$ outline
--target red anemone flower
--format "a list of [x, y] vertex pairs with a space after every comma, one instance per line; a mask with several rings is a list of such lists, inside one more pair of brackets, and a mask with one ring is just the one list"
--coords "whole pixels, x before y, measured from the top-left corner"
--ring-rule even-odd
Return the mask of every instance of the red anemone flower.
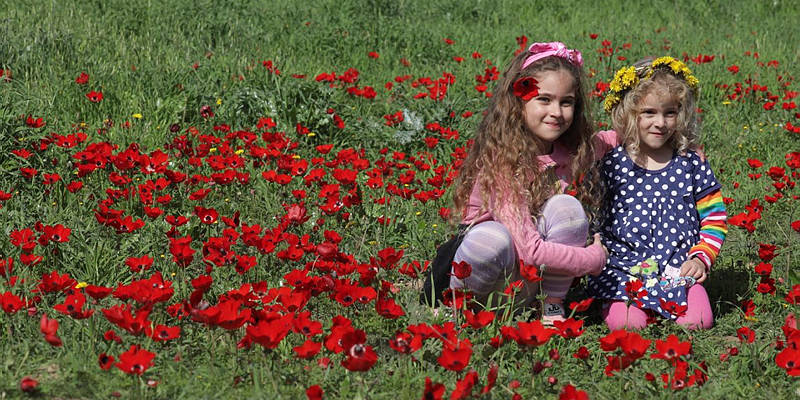
[[26, 377], [22, 378], [20, 382], [20, 390], [23, 392], [27, 393], [31, 393], [35, 391], [38, 385], [38, 381], [30, 377], [26, 376]]
[[123, 353], [119, 357], [119, 362], [114, 365], [127, 374], [141, 375], [149, 368], [154, 365], [153, 360], [156, 354], [143, 349], [142, 349], [137, 345], [132, 345], [129, 350]]
[[534, 97], [538, 95], [538, 81], [531, 77], [524, 77], [515, 81], [513, 85], [513, 94], [517, 97], [526, 102], [530, 100]]
[[103, 92], [91, 91], [90, 92], [86, 94], [86, 96], [91, 102], [98, 103], [103, 100]]
[[453, 274], [456, 278], [460, 279], [464, 279], [470, 276], [472, 271], [471, 265], [465, 261], [458, 262], [452, 261], [452, 268]]
[[42, 117], [36, 118], [30, 115], [28, 115], [25, 122], [28, 127], [36, 129], [45, 126], [46, 123], [44, 121]]
[[57, 332], [59, 325], [57, 320], [48, 318], [46, 314], [43, 314], [40, 321], [40, 330], [44, 337], [47, 342], [52, 345], [58, 347], [62, 345], [61, 339], [57, 336]]
[[207, 224], [212, 224], [216, 222], [219, 215], [217, 211], [213, 208], [206, 208], [199, 206], [195, 206], [195, 213], [200, 219], [202, 223]]
[[656, 353], [651, 354], [650, 358], [657, 359], [663, 359], [670, 362], [678, 359], [682, 356], [688, 355], [691, 351], [691, 341], [681, 342], [676, 335], [670, 334], [666, 341], [658, 340], [655, 341]]
[[453, 371], [461, 371], [468, 365], [472, 352], [472, 345], [469, 339], [458, 340], [456, 337], [453, 342], [445, 342], [441, 355], [437, 360], [443, 368]]
[[89, 79], [89, 75], [87, 73], [83, 72], [80, 73], [80, 74], [75, 80], [76, 83], [82, 85], [88, 83]]
[[363, 330], [351, 329], [341, 337], [341, 341], [346, 357], [341, 363], [345, 368], [351, 371], [366, 371], [370, 369], [377, 360], [377, 355], [374, 351], [371, 346], [365, 345], [366, 339], [366, 335]]
[[521, 259], [519, 263], [520, 267], [520, 272], [523, 278], [529, 282], [537, 282], [542, 280], [542, 278], [539, 274], [539, 269], [537, 266], [530, 264], [523, 263]]
[[425, 377], [425, 386], [422, 398], [426, 400], [441, 400], [446, 390], [445, 384], [440, 383], [436, 383], [431, 380], [430, 377]]
[[108, 355], [105, 353], [100, 353], [98, 356], [98, 363], [101, 369], [104, 370], [108, 370], [113, 366], [115, 359], [113, 356]]

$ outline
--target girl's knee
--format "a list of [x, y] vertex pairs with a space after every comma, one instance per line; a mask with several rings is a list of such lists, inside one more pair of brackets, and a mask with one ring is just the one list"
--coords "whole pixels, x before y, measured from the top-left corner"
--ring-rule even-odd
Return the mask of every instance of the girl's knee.
[[473, 263], [478, 263], [507, 264], [514, 260], [514, 252], [513, 241], [510, 233], [504, 225], [495, 221], [488, 221], [476, 225], [469, 230], [465, 235], [463, 240], [456, 253], [456, 259], [463, 259]]
[[633, 330], [640, 330], [646, 327], [647, 323], [647, 316], [645, 312], [638, 308], [633, 306], [628, 307], [624, 302], [618, 301], [613, 301], [603, 309], [603, 317], [606, 324], [611, 331], [622, 329]]
[[477, 296], [485, 295], [496, 289], [513, 273], [516, 262], [516, 257], [510, 233], [504, 225], [493, 221], [488, 221], [474, 226], [466, 233], [462, 242], [455, 253], [453, 261], [457, 263], [462, 261], [471, 265], [471, 274], [462, 280], [452, 274], [449, 285], [454, 288], [466, 287], [473, 291]]
[[707, 293], [702, 285], [698, 284], [690, 287], [687, 293], [687, 310], [684, 316], [680, 317], [676, 320], [677, 323], [690, 329], [710, 329], [713, 325], [713, 315]]

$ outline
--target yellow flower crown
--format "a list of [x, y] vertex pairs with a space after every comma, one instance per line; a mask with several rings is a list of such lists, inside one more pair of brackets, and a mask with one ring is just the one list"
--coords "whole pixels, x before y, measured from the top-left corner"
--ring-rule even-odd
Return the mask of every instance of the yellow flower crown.
[[620, 102], [624, 96], [626, 92], [637, 86], [641, 80], [650, 79], [658, 68], [659, 69], [670, 71], [676, 76], [684, 80], [691, 89], [696, 93], [699, 81], [692, 73], [690, 69], [682, 62], [672, 57], [666, 56], [655, 59], [649, 65], [645, 65], [638, 68], [632, 66], [628, 67], [624, 67], [617, 71], [609, 86], [609, 92], [604, 101], [604, 108], [606, 112], [610, 112], [614, 106]]

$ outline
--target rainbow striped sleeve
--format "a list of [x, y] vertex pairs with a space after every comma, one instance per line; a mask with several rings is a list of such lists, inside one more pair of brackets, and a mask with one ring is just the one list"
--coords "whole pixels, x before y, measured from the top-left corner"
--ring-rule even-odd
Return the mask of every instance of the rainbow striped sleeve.
[[727, 215], [721, 192], [718, 188], [697, 201], [697, 209], [700, 219], [700, 242], [689, 250], [689, 257], [697, 257], [705, 264], [707, 269], [713, 264], [719, 252], [727, 233]]

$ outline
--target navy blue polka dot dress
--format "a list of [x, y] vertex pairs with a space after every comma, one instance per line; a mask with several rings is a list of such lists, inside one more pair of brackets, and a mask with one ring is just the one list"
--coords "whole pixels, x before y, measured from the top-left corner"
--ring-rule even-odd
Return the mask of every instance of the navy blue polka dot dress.
[[589, 276], [588, 294], [598, 299], [627, 301], [626, 283], [639, 280], [643, 285], [638, 297], [642, 309], [649, 309], [666, 318], [673, 319], [678, 318], [667, 310], [671, 307], [686, 305], [686, 289], [693, 283], [693, 279], [679, 278], [680, 268], [692, 246], [699, 242], [700, 221], [695, 202], [720, 187], [707, 161], [702, 161], [696, 153], [690, 151], [685, 155], [674, 154], [668, 165], [658, 170], [647, 170], [634, 163], [621, 145], [608, 153], [600, 162], [600, 171], [606, 192], [603, 208], [600, 219], [600, 232], [603, 237], [603, 242], [609, 252], [609, 258], [603, 272], [597, 277]]

